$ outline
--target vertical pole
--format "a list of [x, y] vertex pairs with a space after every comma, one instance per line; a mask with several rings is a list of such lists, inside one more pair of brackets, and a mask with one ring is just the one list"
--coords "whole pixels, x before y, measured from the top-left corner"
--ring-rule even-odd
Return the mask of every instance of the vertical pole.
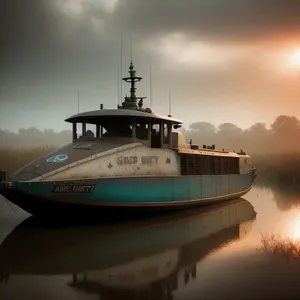
[[169, 147], [170, 149], [173, 148], [172, 141], [172, 124], [170, 123], [168, 123], [167, 127], [168, 125], [168, 135]]
[[152, 140], [152, 125], [153, 127], [152, 123], [149, 122], [148, 125], [148, 137], [149, 147], [153, 146], [152, 145], [152, 142], [151, 144]]
[[100, 125], [98, 124], [96, 124], [96, 138], [100, 138]]
[[162, 120], [160, 123], [160, 142], [161, 146], [159, 147], [163, 148], [164, 142], [164, 123]]
[[134, 117], [132, 120], [132, 137], [134, 141], [136, 138], [136, 120]]
[[84, 137], [86, 134], [86, 123], [87, 122], [83, 121], [82, 126], [82, 136]]
[[130, 42], [129, 47], [129, 54], [130, 58], [129, 56], [130, 59], [130, 63], [132, 60], [132, 41], [131, 43], [132, 40], [130, 35], [130, 39], [129, 44]]
[[153, 104], [152, 103], [152, 74], [151, 65], [150, 67], [150, 107], [151, 109]]
[[168, 117], [171, 117], [171, 90], [169, 90], [169, 112]]
[[118, 90], [118, 96], [117, 94], [118, 102], [118, 107], [120, 104], [120, 98], [121, 100], [120, 93], [120, 69], [118, 68], [117, 80]]
[[78, 92], [78, 113], [79, 115], [80, 107], [80, 101], [79, 90]]
[[[104, 136], [103, 135], [103, 128], [104, 127], [100, 126], [100, 137]], [[103, 110], [103, 104], [100, 104], [100, 110]]]
[[122, 77], [123, 72], [122, 71], [122, 63], [123, 65], [122, 58], [122, 34], [121, 37], [121, 45], [120, 49], [121, 47], [120, 60], [120, 82], [121, 80], [120, 87], [120, 98], [122, 99], [123, 92], [122, 91], [122, 86], [123, 82]]
[[73, 134], [73, 143], [77, 138], [77, 124], [75, 121], [73, 124], [73, 130], [72, 128]]

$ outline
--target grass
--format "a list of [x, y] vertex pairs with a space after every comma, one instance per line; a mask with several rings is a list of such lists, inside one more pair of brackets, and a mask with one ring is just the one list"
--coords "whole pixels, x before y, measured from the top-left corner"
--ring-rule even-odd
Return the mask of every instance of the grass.
[[274, 154], [267, 155], [263, 154], [253, 155], [253, 162], [257, 170], [258, 176], [257, 181], [267, 185], [275, 184], [280, 186], [297, 185], [300, 187], [300, 152], [296, 153]]
[[53, 148], [45, 147], [37, 147], [39, 148], [29, 149], [0, 149], [0, 170], [4, 170], [8, 172], [9, 175], [16, 171], [17, 170], [31, 161], [36, 159], [44, 155], [53, 151], [54, 150]]
[[299, 260], [300, 258], [300, 241], [290, 238], [284, 238], [280, 236], [272, 234], [270, 235], [262, 235], [262, 240], [261, 238], [262, 245], [261, 249], [265, 251], [265, 252], [273, 257], [278, 258], [282, 258], [286, 260]]

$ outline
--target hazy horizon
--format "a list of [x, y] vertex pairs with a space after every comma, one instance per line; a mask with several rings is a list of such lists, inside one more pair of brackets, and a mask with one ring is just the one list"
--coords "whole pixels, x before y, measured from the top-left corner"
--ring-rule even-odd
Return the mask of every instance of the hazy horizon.
[[[145, 79], [138, 86], [137, 95], [148, 97], [145, 101], [145, 106], [149, 105], [149, 68], [152, 67], [153, 105], [154, 113], [168, 115], [168, 93], [172, 90], [172, 115], [183, 121], [186, 128], [192, 123], [199, 121], [209, 122], [217, 126], [228, 121], [245, 129], [257, 122], [264, 122], [268, 128], [278, 115], [290, 115], [300, 118], [300, 51], [299, 24], [300, 2], [292, 0], [281, 3], [265, 0], [226, 0], [173, 1], [141, 0], [40, 0], [0, 0], [0, 32], [0, 128], [15, 132], [20, 128], [34, 127], [58, 131], [70, 129], [70, 125], [63, 120], [77, 112], [77, 93], [80, 92], [80, 111], [96, 110], [102, 102], [106, 108], [115, 108], [118, 102], [118, 70], [121, 64], [120, 46], [121, 34], [123, 42], [122, 76], [127, 76], [129, 61], [129, 36], [132, 41], [132, 56], [138, 75]], [[123, 83], [122, 98], [129, 90], [128, 84]]]

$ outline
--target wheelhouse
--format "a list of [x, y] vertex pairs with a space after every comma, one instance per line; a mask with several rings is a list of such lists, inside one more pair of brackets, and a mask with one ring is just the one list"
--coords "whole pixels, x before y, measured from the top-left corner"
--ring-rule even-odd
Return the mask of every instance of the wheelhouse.
[[73, 124], [73, 142], [82, 141], [108, 141], [111, 139], [125, 139], [129, 142], [141, 142], [152, 148], [173, 148], [178, 144], [175, 133], [175, 136], [173, 130], [180, 127], [181, 121], [168, 117], [164, 117], [156, 115], [151, 112], [145, 112], [136, 110], [122, 109], [119, 110], [101, 110], [83, 113], [71, 117], [65, 120]]
[[150, 108], [142, 109], [144, 97], [137, 97], [135, 93], [136, 88], [134, 83], [141, 81], [143, 77], [137, 77], [131, 60], [129, 68], [129, 77], [121, 78], [126, 82], [131, 84], [129, 97], [125, 96], [121, 106], [118, 106], [118, 109], [102, 109], [103, 105], [101, 104], [100, 110], [82, 113], [72, 116], [64, 121], [73, 123], [73, 142], [80, 141], [91, 141], [100, 140], [105, 141], [121, 139], [125, 139], [129, 142], [141, 142], [152, 148], [174, 148], [174, 143], [179, 144], [173, 136], [172, 129], [176, 129], [180, 127], [181, 121], [168, 117], [164, 117], [154, 114]]

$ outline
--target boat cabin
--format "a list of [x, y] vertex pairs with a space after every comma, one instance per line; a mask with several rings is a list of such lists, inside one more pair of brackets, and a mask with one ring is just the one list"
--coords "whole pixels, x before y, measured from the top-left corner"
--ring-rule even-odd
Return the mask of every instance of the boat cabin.
[[[136, 76], [136, 72], [131, 61], [129, 68], [130, 77], [124, 77], [123, 80], [131, 84], [130, 91], [130, 96], [125, 96], [123, 103], [115, 109], [102, 109], [103, 105], [99, 110], [77, 114], [65, 120], [73, 124], [73, 142], [77, 141], [87, 141], [98, 140], [109, 141], [109, 139], [126, 139], [130, 142], [141, 142], [153, 148], [177, 148], [180, 143], [180, 139], [178, 134], [171, 131], [180, 127], [181, 121], [169, 117], [165, 117], [154, 114], [150, 108], [142, 108], [144, 97], [137, 97], [135, 94], [135, 83], [143, 79]], [[91, 130], [88, 126], [92, 126]]]
[[122, 79], [131, 83], [130, 96], [125, 98], [121, 106], [116, 109], [103, 109], [102, 104], [100, 110], [81, 113], [64, 120], [73, 124], [73, 142], [80, 141], [93, 141], [98, 140], [105, 141], [109, 144], [113, 144], [119, 141], [123, 144], [135, 142], [140, 142], [152, 148], [172, 149], [177, 150], [181, 160], [181, 175], [211, 175], [238, 174], [244, 171], [248, 171], [251, 166], [251, 162], [250, 157], [243, 152], [238, 154], [222, 150], [216, 150], [214, 145], [210, 147], [205, 145], [201, 148], [197, 145], [193, 145], [191, 139], [188, 147], [183, 136], [180, 132], [173, 132], [173, 130], [181, 127], [182, 122], [169, 116], [165, 117], [154, 114], [150, 108], [142, 108], [144, 97], [136, 97], [135, 92], [135, 83], [143, 79], [136, 76], [132, 61], [129, 68], [130, 76]]
[[141, 142], [152, 148], [178, 148], [178, 134], [172, 130], [180, 127], [181, 121], [168, 117], [163, 117], [152, 113], [148, 108], [148, 112], [136, 110], [124, 109], [104, 109], [78, 114], [65, 120], [73, 124], [73, 142], [80, 141], [93, 141], [97, 140], [108, 141], [111, 139], [126, 139], [130, 142]]

